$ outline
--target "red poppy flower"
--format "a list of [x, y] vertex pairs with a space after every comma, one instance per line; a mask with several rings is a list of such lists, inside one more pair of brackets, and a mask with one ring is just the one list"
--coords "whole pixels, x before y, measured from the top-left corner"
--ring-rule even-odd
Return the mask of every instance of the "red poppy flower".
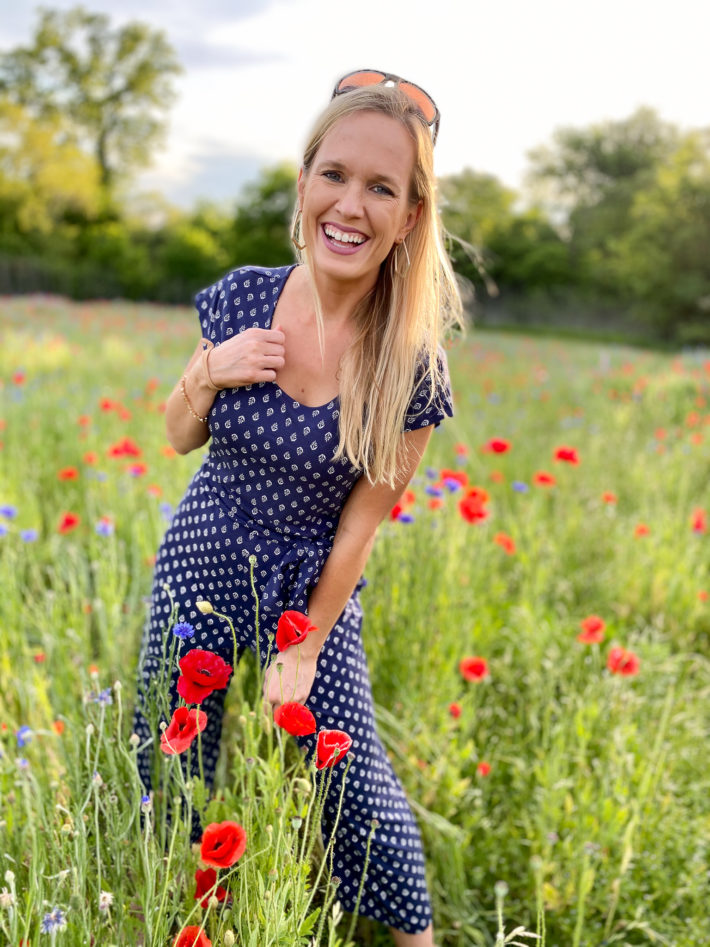
[[650, 528], [644, 523], [640, 523], [636, 525], [634, 531], [634, 535], [636, 538], [646, 536], [650, 534]]
[[389, 515], [391, 521], [396, 521], [400, 515], [404, 510], [400, 503], [396, 503], [392, 508]]
[[14, 384], [18, 386], [24, 384], [26, 379], [26, 375], [24, 371], [18, 371], [12, 374], [12, 379]]
[[77, 527], [80, 522], [80, 517], [76, 514], [69, 512], [64, 512], [61, 517], [57, 527], [57, 531], [62, 534], [68, 533]]
[[448, 480], [457, 482], [462, 487], [466, 487], [468, 484], [468, 475], [463, 471], [461, 471], [445, 468], [440, 471], [440, 479], [442, 482]]
[[449, 706], [449, 713], [454, 719], [458, 719], [461, 715], [462, 711], [461, 705], [453, 701]]
[[33, 659], [35, 663], [40, 664], [45, 662], [46, 658], [46, 653], [43, 651], [38, 651], [33, 655]]
[[634, 653], [618, 646], [610, 649], [607, 661], [607, 666], [610, 672], [614, 674], [620, 674], [624, 676], [632, 676], [638, 673], [640, 664], [638, 656]]
[[505, 476], [502, 471], [496, 470], [492, 470], [489, 474], [489, 479], [494, 482], [499, 483], [504, 482]]
[[235, 864], [244, 853], [246, 849], [246, 833], [242, 826], [232, 821], [224, 821], [220, 823], [212, 823], [205, 828], [201, 841], [200, 856], [203, 862], [216, 868], [228, 868]]
[[151, 495], [159, 498], [162, 494], [162, 487], [157, 484], [150, 484], [147, 488], [147, 492]]
[[84, 427], [88, 427], [91, 423], [91, 417], [88, 415], [80, 415], [77, 422], [79, 426]]
[[460, 457], [464, 457], [468, 455], [469, 449], [467, 445], [463, 443], [458, 443], [454, 445], [455, 454]]
[[58, 479], [62, 481], [75, 480], [79, 478], [79, 470], [75, 467], [68, 467], [58, 470], [57, 475]]
[[707, 522], [705, 509], [698, 508], [693, 511], [691, 519], [691, 524], [693, 532], [700, 534], [706, 532], [707, 528]]
[[511, 444], [508, 440], [497, 438], [492, 438], [482, 448], [482, 452], [489, 452], [502, 454], [508, 452], [511, 448]]
[[586, 644], [597, 644], [603, 641], [606, 624], [602, 618], [596, 615], [589, 615], [579, 623], [583, 631], [577, 635], [577, 640]]
[[556, 483], [556, 478], [548, 472], [544, 471], [537, 471], [533, 477], [533, 483], [540, 486], [554, 486]]
[[131, 437], [126, 437], [110, 446], [107, 453], [111, 457], [117, 458], [126, 456], [139, 457], [142, 453], [141, 449]]
[[316, 765], [317, 769], [334, 766], [338, 762], [346, 755], [352, 744], [352, 738], [346, 733], [339, 730], [327, 730], [323, 729], [318, 734], [316, 752]]
[[461, 517], [469, 523], [476, 523], [481, 522], [488, 518], [489, 514], [489, 510], [485, 507], [485, 501], [478, 492], [479, 488], [473, 488], [473, 490], [468, 492], [459, 502], [458, 507]]
[[99, 404], [101, 412], [107, 413], [116, 409], [116, 403], [111, 399], [105, 397], [100, 400]]
[[187, 703], [200, 703], [215, 690], [227, 688], [232, 668], [220, 656], [207, 650], [199, 649], [192, 649], [179, 662], [182, 677], [178, 679], [177, 690]]
[[307, 636], [309, 632], [318, 630], [303, 613], [293, 610], [287, 610], [279, 617], [276, 635], [276, 643], [278, 651], [282, 652], [292, 645], [301, 643]]
[[615, 504], [617, 501], [617, 497], [614, 493], [609, 491], [605, 491], [602, 495], [602, 501], [609, 504]]
[[194, 924], [186, 927], [178, 934], [173, 943], [173, 947], [212, 947], [212, 943], [202, 929]]
[[132, 476], [137, 477], [144, 475], [148, 470], [148, 466], [143, 463], [130, 464], [126, 469], [128, 473]]
[[207, 722], [207, 716], [204, 712], [182, 706], [175, 709], [170, 723], [161, 736], [161, 751], [168, 755], [181, 754], [191, 745], [198, 733], [205, 729]]
[[196, 889], [195, 896], [195, 900], [199, 900], [203, 909], [207, 909], [209, 900], [212, 896], [216, 897], [219, 902], [224, 901], [227, 897], [227, 891], [221, 886], [215, 887], [217, 879], [217, 871], [213, 868], [197, 869], [195, 873]]
[[405, 491], [400, 500], [401, 504], [405, 509], [412, 506], [416, 501], [416, 494], [411, 490], [405, 490]]
[[705, 590], [699, 590], [697, 596], [700, 602], [706, 602], [710, 596], [710, 594]]
[[487, 777], [491, 770], [491, 765], [486, 761], [480, 761], [477, 766], [476, 769], [477, 774], [482, 777]]
[[93, 451], [89, 451], [84, 454], [82, 458], [83, 462], [88, 465], [93, 465], [97, 463], [99, 458], [97, 454]]
[[508, 555], [513, 555], [516, 551], [516, 546], [514, 540], [508, 535], [504, 533], [498, 533], [493, 537], [494, 541], [501, 546]]
[[459, 664], [459, 670], [464, 679], [471, 681], [476, 681], [481, 680], [489, 675], [489, 670], [487, 662], [485, 658], [476, 656], [462, 658]]
[[176, 450], [170, 445], [163, 445], [161, 448], [161, 452], [164, 456], [169, 457], [175, 457], [177, 454]]
[[294, 701], [282, 704], [274, 709], [274, 722], [293, 736], [302, 736], [314, 733], [316, 729], [316, 721], [311, 711], [301, 703]]
[[57, 719], [52, 723], [52, 727], [55, 732], [59, 735], [63, 733], [65, 729], [65, 725], [64, 721]]
[[566, 462], [575, 465], [580, 463], [578, 454], [576, 448], [566, 447], [558, 447], [554, 453], [554, 460], [558, 462]]
[[441, 498], [435, 497], [428, 500], [428, 508], [432, 510], [436, 510], [440, 509], [443, 505], [443, 501]]

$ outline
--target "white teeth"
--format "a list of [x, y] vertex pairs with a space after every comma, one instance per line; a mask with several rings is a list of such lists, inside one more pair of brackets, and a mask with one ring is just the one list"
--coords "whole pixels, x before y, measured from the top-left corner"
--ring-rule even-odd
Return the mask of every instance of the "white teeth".
[[360, 244], [364, 242], [366, 238], [364, 236], [354, 233], [343, 233], [331, 226], [325, 226], [324, 229], [327, 236], [338, 241], [338, 242]]

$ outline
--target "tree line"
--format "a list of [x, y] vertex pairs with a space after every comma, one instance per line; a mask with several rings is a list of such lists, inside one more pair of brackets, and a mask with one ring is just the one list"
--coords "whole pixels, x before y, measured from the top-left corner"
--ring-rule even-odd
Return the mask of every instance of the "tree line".
[[[137, 170], [146, 165], [163, 135], [180, 63], [164, 34], [138, 22], [113, 28], [108, 17], [78, 8], [67, 11], [42, 10], [30, 44], [0, 54], [0, 293], [45, 291], [77, 298], [112, 297], [182, 303], [234, 264], [252, 262], [275, 266], [294, 260], [288, 228], [295, 196], [296, 168], [286, 164], [267, 169], [238, 196], [232, 209], [206, 201], [185, 212], [154, 196], [138, 198], [130, 190]], [[556, 130], [549, 143], [530, 152], [528, 173], [521, 193], [507, 187], [493, 175], [467, 169], [439, 180], [443, 224], [452, 236], [450, 249], [458, 272], [474, 289], [473, 316], [481, 322], [568, 325], [602, 328], [672, 343], [710, 343], [710, 129], [683, 131], [644, 107], [625, 119]]]

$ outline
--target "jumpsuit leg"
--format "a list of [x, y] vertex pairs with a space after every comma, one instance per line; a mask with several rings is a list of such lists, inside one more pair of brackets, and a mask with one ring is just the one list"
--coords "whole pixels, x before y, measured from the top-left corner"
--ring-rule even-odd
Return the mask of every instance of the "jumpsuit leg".
[[[340, 729], [351, 735], [353, 760], [346, 776], [342, 809], [336, 830], [333, 874], [340, 879], [338, 896], [345, 910], [354, 911], [363, 870], [367, 841], [373, 818], [380, 824], [374, 831], [359, 913], [407, 933], [417, 933], [427, 929], [432, 919], [420, 833], [402, 786], [375, 731], [374, 710], [366, 658], [360, 633], [361, 612], [358, 600], [354, 595], [328, 638], [319, 658], [318, 671], [307, 704], [316, 717], [318, 728]], [[341, 760], [335, 767], [323, 817], [323, 834], [326, 845], [333, 832], [346, 762]], [[298, 741], [312, 749], [315, 740], [312, 736]]]

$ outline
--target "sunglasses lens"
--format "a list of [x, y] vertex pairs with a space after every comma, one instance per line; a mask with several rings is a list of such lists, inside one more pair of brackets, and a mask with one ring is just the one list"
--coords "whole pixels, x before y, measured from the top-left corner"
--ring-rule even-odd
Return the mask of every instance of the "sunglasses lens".
[[423, 90], [412, 84], [407, 82], [400, 82], [400, 88], [417, 106], [428, 123], [431, 124], [434, 120], [436, 116], [436, 107], [431, 99]]
[[357, 71], [343, 77], [339, 82], [337, 88], [337, 93], [341, 93], [351, 89], [369, 86], [378, 84], [382, 82], [384, 78], [384, 74], [376, 71]]

